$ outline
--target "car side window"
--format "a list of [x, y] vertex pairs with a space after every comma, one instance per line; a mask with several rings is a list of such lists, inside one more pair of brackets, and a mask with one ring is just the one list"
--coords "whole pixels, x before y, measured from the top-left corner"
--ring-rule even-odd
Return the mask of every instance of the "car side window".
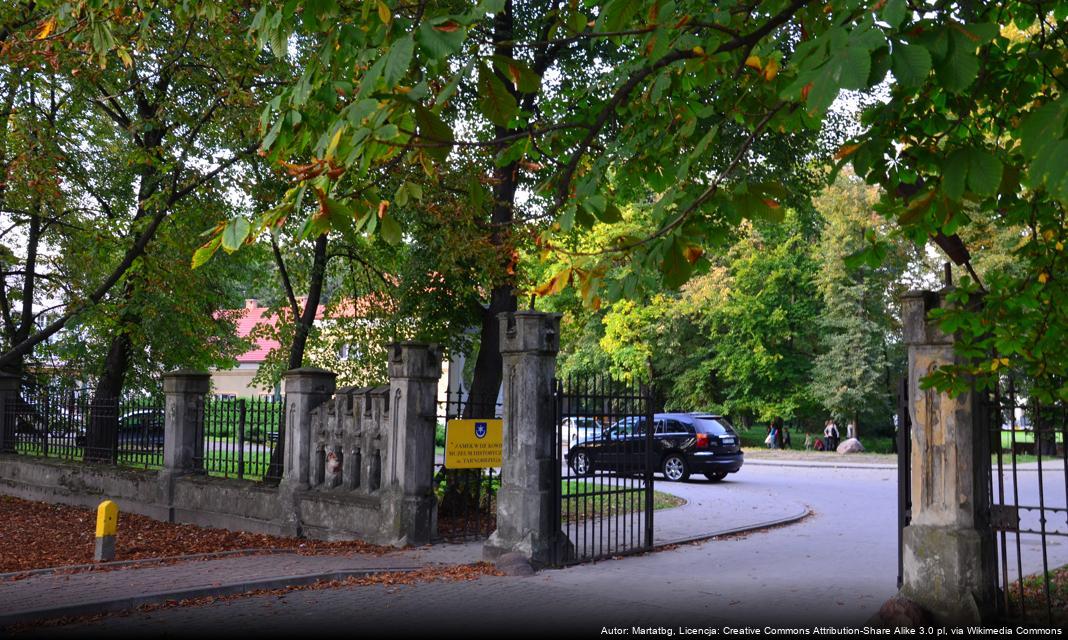
[[667, 420], [669, 421], [661, 420], [657, 420], [655, 424], [655, 434], [663, 434], [669, 430], [665, 426], [670, 424], [673, 421]]

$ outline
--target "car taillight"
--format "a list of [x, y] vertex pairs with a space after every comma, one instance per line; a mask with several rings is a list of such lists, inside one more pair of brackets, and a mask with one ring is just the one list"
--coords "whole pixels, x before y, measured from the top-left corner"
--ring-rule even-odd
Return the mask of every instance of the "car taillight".
[[702, 449], [709, 447], [709, 438], [708, 434], [702, 433], [697, 433], [696, 436], [696, 448]]

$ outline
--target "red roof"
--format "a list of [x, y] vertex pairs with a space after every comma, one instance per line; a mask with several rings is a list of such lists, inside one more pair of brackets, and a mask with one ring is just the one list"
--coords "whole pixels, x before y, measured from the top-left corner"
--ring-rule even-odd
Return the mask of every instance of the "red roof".
[[[254, 329], [258, 326], [273, 327], [278, 321], [280, 317], [270, 312], [269, 307], [259, 306], [258, 301], [254, 299], [246, 300], [244, 309], [234, 310], [225, 313], [236, 313], [236, 335], [241, 338], [248, 338]], [[256, 338], [252, 349], [237, 357], [238, 364], [258, 364], [264, 362], [270, 350], [280, 347], [280, 343], [274, 339], [260, 336]], [[324, 305], [319, 305], [314, 319], [318, 320], [323, 317]], [[299, 299], [302, 305], [306, 303], [306, 299]], [[285, 308], [281, 313], [287, 316]]]

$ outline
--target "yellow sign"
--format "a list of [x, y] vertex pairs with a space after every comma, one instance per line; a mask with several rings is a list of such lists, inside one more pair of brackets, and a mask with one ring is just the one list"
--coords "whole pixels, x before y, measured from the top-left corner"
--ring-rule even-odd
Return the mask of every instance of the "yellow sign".
[[104, 500], [98, 507], [96, 529], [96, 537], [113, 536], [117, 533], [118, 509], [117, 504], [110, 500]]
[[503, 421], [499, 419], [455, 419], [448, 421], [446, 429], [445, 460], [444, 466], [451, 469], [500, 467], [502, 463]]

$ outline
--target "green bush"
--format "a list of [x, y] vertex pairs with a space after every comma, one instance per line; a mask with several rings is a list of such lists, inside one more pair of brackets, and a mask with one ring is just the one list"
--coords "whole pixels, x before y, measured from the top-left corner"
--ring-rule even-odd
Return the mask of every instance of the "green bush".
[[435, 447], [445, 447], [445, 432], [446, 428], [444, 424], [439, 422], [436, 426], [435, 439]]

